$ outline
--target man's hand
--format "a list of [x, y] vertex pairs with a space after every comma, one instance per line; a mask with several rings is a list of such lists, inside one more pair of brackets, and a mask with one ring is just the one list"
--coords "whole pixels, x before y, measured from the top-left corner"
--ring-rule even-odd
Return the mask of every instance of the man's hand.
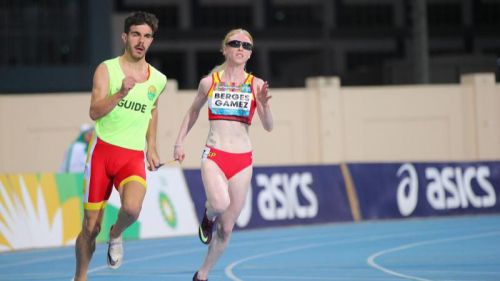
[[128, 95], [129, 91], [135, 86], [136, 82], [134, 78], [132, 77], [125, 77], [122, 81], [122, 85], [120, 90], [120, 94], [124, 97]]
[[152, 171], [156, 171], [160, 166], [161, 168], [161, 163], [157, 152], [155, 151], [157, 150], [148, 150], [146, 154], [146, 156], [148, 164], [148, 170]]

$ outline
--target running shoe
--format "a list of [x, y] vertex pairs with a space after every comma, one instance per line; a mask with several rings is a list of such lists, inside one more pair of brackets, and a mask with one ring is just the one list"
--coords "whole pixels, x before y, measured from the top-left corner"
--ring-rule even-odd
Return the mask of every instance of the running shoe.
[[197, 277], [198, 272], [199, 271], [195, 272], [194, 276], [193, 277], [192, 281], [208, 281], [208, 279], [204, 280], [198, 279], [198, 275]]
[[210, 221], [207, 216], [206, 208], [205, 207], [204, 216], [202, 222], [199, 227], [199, 237], [202, 243], [207, 244], [209, 244], [212, 238], [213, 227], [214, 225], [214, 221]]
[[117, 238], [113, 238], [115, 239], [110, 238], [108, 244], [107, 263], [108, 267], [112, 269], [116, 269], [120, 267], [122, 263], [123, 257], [123, 244], [122, 237], [121, 235]]

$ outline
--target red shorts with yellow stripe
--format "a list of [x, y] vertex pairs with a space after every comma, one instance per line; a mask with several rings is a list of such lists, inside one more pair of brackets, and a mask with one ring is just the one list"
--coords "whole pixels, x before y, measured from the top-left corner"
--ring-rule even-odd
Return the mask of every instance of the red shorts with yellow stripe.
[[98, 138], [94, 138], [89, 148], [89, 152], [85, 169], [84, 180], [84, 210], [100, 210], [104, 208], [112, 192], [113, 186], [117, 189], [130, 182], [135, 181], [146, 187], [146, 177], [144, 155], [144, 151], [133, 150], [124, 148], [107, 143]]

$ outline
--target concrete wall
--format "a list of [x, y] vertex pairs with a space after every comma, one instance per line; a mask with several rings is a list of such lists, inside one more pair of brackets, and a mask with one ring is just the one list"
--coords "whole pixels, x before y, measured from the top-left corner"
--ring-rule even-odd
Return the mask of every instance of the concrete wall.
[[[500, 159], [500, 85], [495, 84], [494, 73], [463, 75], [460, 84], [411, 86], [355, 87], [341, 87], [341, 81], [335, 77], [308, 78], [306, 88], [282, 89], [272, 89], [272, 108], [275, 119], [275, 130], [270, 133], [264, 131], [256, 114], [251, 131], [254, 147], [255, 165], [289, 165], [350, 162], [495, 160]], [[67, 147], [78, 134], [79, 125], [92, 120], [87, 116], [91, 93], [45, 94], [34, 95], [0, 95], [0, 172], [48, 172], [57, 170]], [[178, 91], [174, 80], [168, 83], [168, 94], [160, 98], [158, 141], [159, 151], [164, 162], [172, 159], [172, 148], [181, 121], [194, 96], [196, 91]], [[183, 167], [198, 168], [202, 149], [208, 132], [207, 110], [203, 108], [199, 120], [185, 142], [187, 157]]]

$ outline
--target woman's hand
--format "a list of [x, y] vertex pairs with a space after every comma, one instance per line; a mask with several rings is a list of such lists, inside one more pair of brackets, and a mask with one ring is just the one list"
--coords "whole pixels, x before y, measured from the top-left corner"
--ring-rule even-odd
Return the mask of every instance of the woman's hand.
[[182, 163], [185, 158], [185, 154], [184, 152], [183, 145], [181, 144], [175, 144], [174, 146], [174, 150], [173, 154], [174, 160], [180, 162], [178, 163]]
[[265, 81], [258, 91], [257, 94], [257, 101], [263, 106], [267, 106], [268, 101], [272, 98], [268, 91], [269, 86], [267, 81]]

